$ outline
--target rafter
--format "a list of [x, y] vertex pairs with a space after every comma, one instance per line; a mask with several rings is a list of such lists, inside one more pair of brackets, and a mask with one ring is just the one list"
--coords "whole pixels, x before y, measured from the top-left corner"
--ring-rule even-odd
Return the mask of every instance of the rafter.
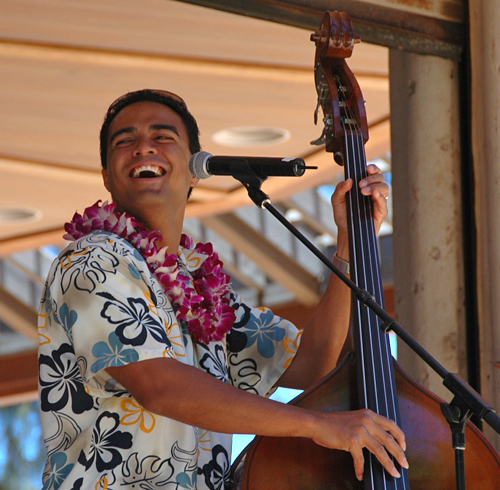
[[6, 406], [34, 400], [37, 396], [38, 382], [38, 368], [37, 351], [33, 350], [8, 355], [0, 356], [0, 406]]
[[241, 0], [180, 0], [190, 3], [257, 18], [309, 29], [317, 29], [325, 10], [336, 10], [349, 12], [354, 28], [364, 41], [389, 47], [450, 58], [458, 58], [461, 54], [466, 38], [464, 23], [465, 11], [458, 3], [451, 7], [451, 3], [443, 0], [426, 1], [425, 15], [421, 15], [422, 11], [420, 3], [400, 0], [394, 9], [394, 2], [357, 0], [331, 0], [327, 2], [304, 0], [256, 0], [252, 2]]
[[62, 226], [49, 230], [42, 231], [0, 240], [0, 257], [23, 251], [34, 249], [49, 245], [54, 245], [64, 243], [64, 239], [62, 238], [65, 232]]
[[258, 264], [272, 280], [281, 284], [295, 295], [299, 302], [308, 305], [316, 304], [319, 300], [318, 283], [317, 279], [263, 236], [235, 215], [230, 213], [214, 217], [208, 217], [204, 219], [204, 224], [220, 235], [225, 237], [236, 249]]
[[37, 314], [36, 312], [3, 288], [0, 286], [0, 317], [4, 323], [14, 330], [22, 334], [28, 338], [34, 341], [38, 344], [37, 319]]

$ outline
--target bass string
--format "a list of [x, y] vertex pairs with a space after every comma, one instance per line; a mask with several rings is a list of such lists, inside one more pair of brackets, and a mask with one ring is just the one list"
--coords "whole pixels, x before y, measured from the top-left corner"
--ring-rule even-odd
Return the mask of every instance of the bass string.
[[[345, 125], [346, 145], [346, 176], [352, 178], [354, 183], [354, 191], [349, 193], [348, 198], [350, 202], [349, 210], [357, 216], [351, 215], [351, 242], [353, 246], [353, 254], [355, 258], [354, 273], [358, 286], [374, 294], [376, 302], [384, 307], [383, 291], [381, 277], [379, 273], [380, 267], [377, 241], [373, 221], [371, 199], [361, 194], [358, 187], [359, 181], [367, 175], [365, 154], [363, 137], [348, 103], [344, 99], [343, 106], [346, 112]], [[395, 389], [391, 380], [392, 364], [388, 365], [392, 361], [386, 336], [379, 329], [379, 319], [365, 307], [358, 304], [360, 318], [366, 326], [363, 330], [366, 334], [361, 333], [359, 337], [363, 343], [362, 347], [363, 357], [369, 359], [363, 359], [363, 370], [368, 369], [373, 375], [373, 392], [375, 407], [378, 413], [397, 419], [397, 415], [395, 407]], [[381, 394], [384, 400], [378, 400]]]
[[[371, 200], [359, 193], [358, 182], [367, 175], [364, 139], [353, 115], [350, 111], [350, 105], [344, 100], [347, 115], [345, 119], [346, 177], [352, 178], [354, 192], [350, 192], [348, 196], [351, 222], [351, 242], [353, 246], [353, 255], [356, 259], [353, 265], [354, 279], [358, 286], [374, 294], [375, 301], [384, 308], [383, 288], [381, 275], [377, 241], [374, 226]], [[357, 302], [361, 363], [363, 378], [363, 390], [366, 406], [387, 417], [399, 424], [399, 412], [397, 406], [397, 397], [388, 338], [379, 328], [381, 322], [371, 310]], [[406, 472], [403, 479], [387, 478], [384, 471], [376, 473], [372, 463], [369, 470], [371, 482], [377, 481], [386, 488], [409, 489], [409, 481]], [[370, 453], [370, 461], [375, 461], [374, 456]], [[368, 371], [372, 376], [364, 375]]]

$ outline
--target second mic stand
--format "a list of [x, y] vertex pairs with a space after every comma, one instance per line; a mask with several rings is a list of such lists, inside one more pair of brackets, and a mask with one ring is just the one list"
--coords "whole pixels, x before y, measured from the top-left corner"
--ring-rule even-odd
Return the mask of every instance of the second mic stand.
[[369, 308], [384, 322], [379, 326], [384, 333], [394, 332], [422, 359], [443, 379], [443, 383], [454, 396], [450, 404], [443, 402], [441, 406], [442, 411], [451, 428], [453, 447], [455, 451], [455, 466], [457, 485], [457, 490], [466, 490], [464, 457], [465, 443], [465, 425], [472, 415], [488, 423], [500, 435], [500, 419], [490, 405], [458, 375], [449, 372], [442, 366], [399, 325], [381, 306], [376, 303], [372, 294], [360, 288], [346, 276], [313, 244], [272, 205], [269, 197], [261, 189], [261, 185], [268, 178], [259, 176], [245, 163], [232, 166], [233, 177], [242, 183], [247, 190], [250, 198], [258, 207], [267, 209], [275, 217], [335, 274], [353, 291], [356, 299]]

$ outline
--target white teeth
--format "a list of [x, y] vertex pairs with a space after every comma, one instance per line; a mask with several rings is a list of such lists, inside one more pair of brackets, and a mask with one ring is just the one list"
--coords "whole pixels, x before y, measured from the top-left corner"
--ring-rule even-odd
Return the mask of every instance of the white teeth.
[[160, 167], [156, 166], [148, 165], [144, 165], [139, 167], [134, 168], [131, 174], [131, 178], [135, 178], [139, 177], [142, 172], [150, 172], [157, 176], [161, 176], [163, 175], [163, 171]]

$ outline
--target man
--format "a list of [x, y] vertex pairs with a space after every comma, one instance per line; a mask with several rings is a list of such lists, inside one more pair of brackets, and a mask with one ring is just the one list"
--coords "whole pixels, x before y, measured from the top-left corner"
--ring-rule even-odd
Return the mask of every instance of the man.
[[[127, 94], [110, 105], [100, 134], [104, 184], [113, 197], [113, 206], [93, 206], [65, 228], [74, 241], [53, 264], [39, 311], [42, 341], [39, 350], [41, 416], [48, 456], [43, 489], [81, 489], [156, 488], [223, 489], [229, 479], [231, 433], [308, 437], [323, 446], [351, 451], [359, 480], [363, 474], [363, 447], [372, 451], [393, 476], [399, 476], [389, 453], [405, 468], [404, 435], [395, 423], [369, 411], [327, 414], [278, 403], [264, 397], [275, 385], [305, 389], [334, 369], [348, 329], [350, 291], [334, 276], [302, 335], [290, 322], [273, 316], [269, 310], [250, 308], [230, 289], [217, 257], [208, 244], [195, 247], [182, 233], [187, 198], [197, 181], [188, 168], [191, 154], [199, 149], [197, 124], [180, 97], [164, 91], [145, 90]], [[387, 186], [377, 167], [369, 167], [369, 176], [360, 184], [364, 194], [373, 196], [375, 221], [378, 228], [386, 214]], [[338, 185], [331, 199], [338, 228], [338, 261], [348, 256], [345, 196], [352, 186], [351, 180]]]

